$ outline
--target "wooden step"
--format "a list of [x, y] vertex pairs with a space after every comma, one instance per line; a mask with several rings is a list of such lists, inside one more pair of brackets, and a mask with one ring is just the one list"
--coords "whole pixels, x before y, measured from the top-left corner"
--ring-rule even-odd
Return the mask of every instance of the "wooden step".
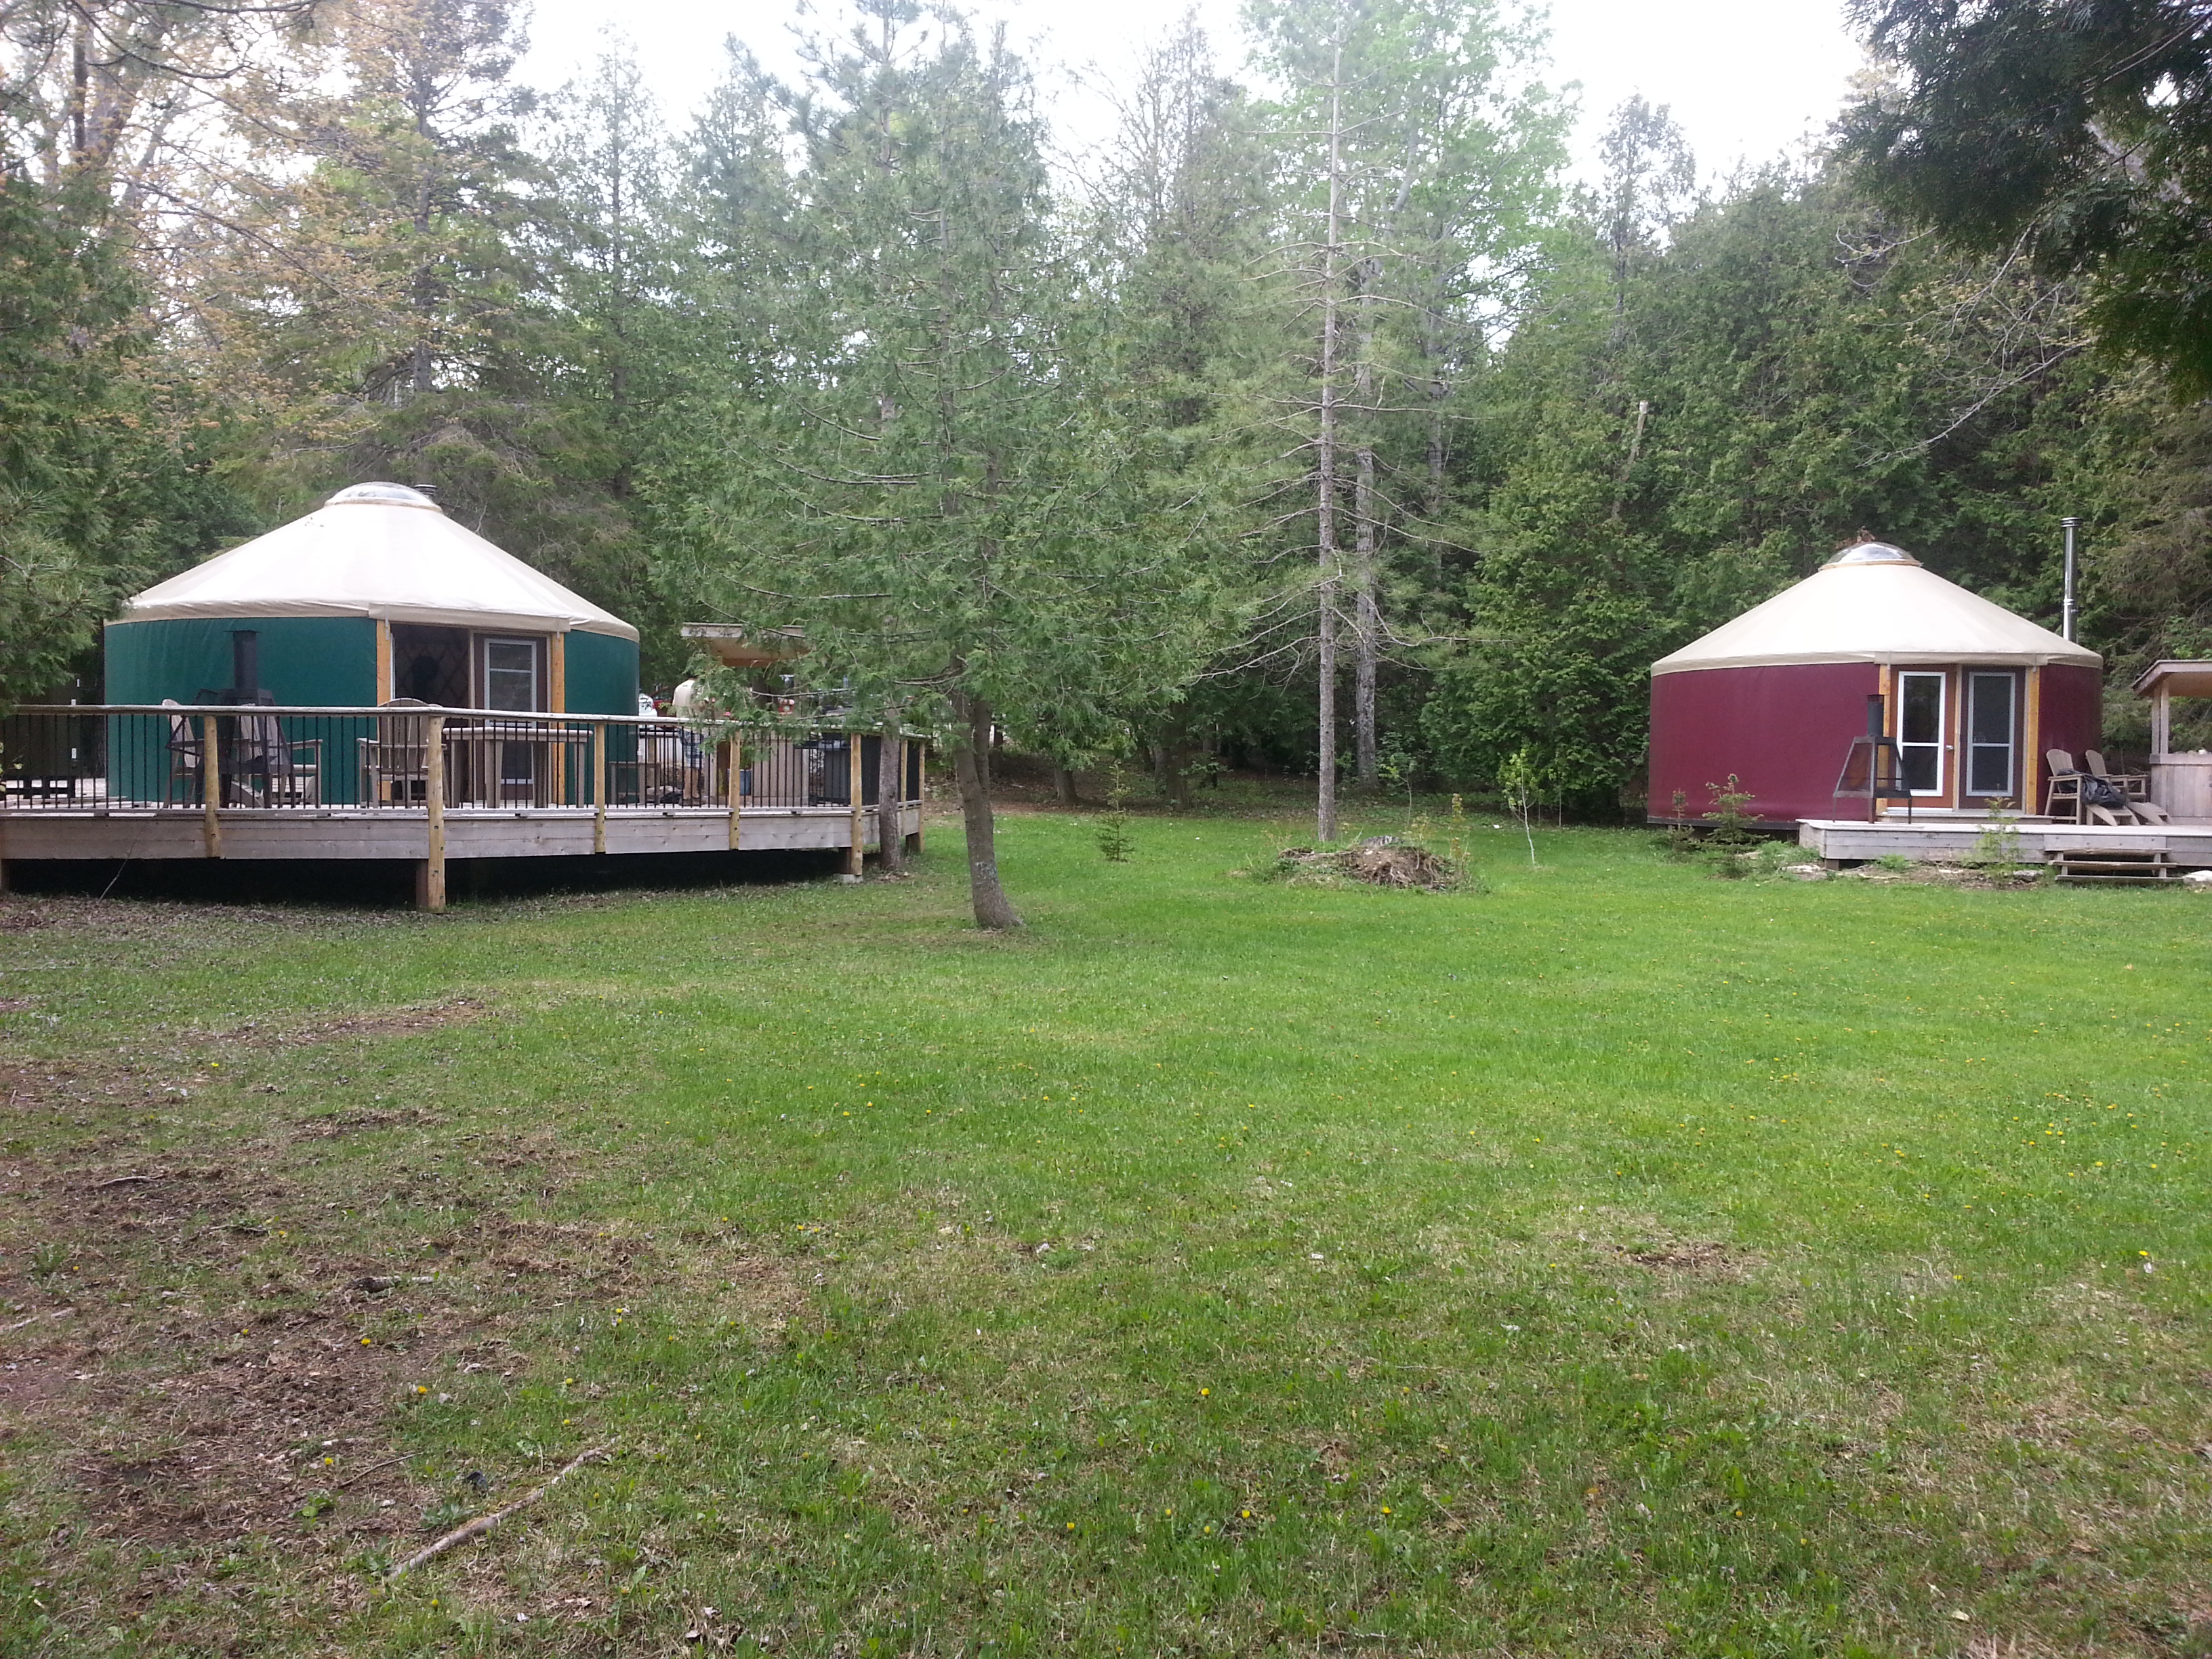
[[2170, 861], [2164, 849], [2144, 852], [2113, 850], [2089, 851], [2068, 849], [2055, 855], [2056, 881], [2069, 884], [2162, 884], [2177, 878], [2180, 872]]

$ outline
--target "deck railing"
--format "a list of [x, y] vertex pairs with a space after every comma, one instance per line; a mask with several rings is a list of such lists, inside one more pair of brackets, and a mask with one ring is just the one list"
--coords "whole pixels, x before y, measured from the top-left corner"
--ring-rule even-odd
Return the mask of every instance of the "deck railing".
[[[877, 805], [881, 736], [773, 714], [717, 719], [538, 714], [423, 707], [307, 707], [169, 704], [26, 706], [0, 718], [0, 810], [13, 811], [423, 811], [477, 808], [526, 810], [841, 809], [848, 811]], [[901, 738], [902, 805], [921, 799], [923, 763], [921, 743]]]

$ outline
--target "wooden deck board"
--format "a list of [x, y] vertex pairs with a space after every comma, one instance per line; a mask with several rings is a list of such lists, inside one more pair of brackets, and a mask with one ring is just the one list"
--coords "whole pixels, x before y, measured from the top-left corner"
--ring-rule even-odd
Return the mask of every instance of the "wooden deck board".
[[[1986, 823], [1951, 819], [1911, 822], [1886, 818], [1878, 822], [1809, 820], [1800, 824], [1798, 842], [1823, 859], [1846, 862], [1871, 860], [1891, 854], [1923, 860], [1957, 859], [1973, 854]], [[2212, 867], [2212, 822], [2179, 822], [2161, 828], [2021, 823], [2015, 826], [2022, 860], [2039, 861], [2062, 853], [2165, 853], [2174, 866], [2189, 868]]]
[[[419, 861], [428, 856], [428, 823], [424, 811], [400, 809], [220, 810], [222, 857], [228, 861], [323, 860]], [[0, 860], [202, 860], [207, 855], [204, 811], [195, 808], [123, 810], [0, 810]], [[448, 860], [591, 855], [594, 846], [594, 813], [588, 808], [484, 809], [456, 807], [443, 814]], [[729, 850], [726, 808], [612, 808], [605, 814], [607, 856]], [[814, 808], [753, 808], [742, 813], [742, 850], [844, 849], [849, 842], [849, 810], [841, 805]], [[904, 810], [907, 833], [921, 830], [920, 807]], [[876, 841], [873, 808], [863, 818], [866, 843]]]

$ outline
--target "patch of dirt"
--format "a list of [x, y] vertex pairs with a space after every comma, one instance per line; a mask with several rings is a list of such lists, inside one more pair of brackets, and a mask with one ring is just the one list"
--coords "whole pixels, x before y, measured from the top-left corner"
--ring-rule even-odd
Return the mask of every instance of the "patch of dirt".
[[1733, 1276], [1740, 1273], [1751, 1260], [1748, 1252], [1711, 1240], [1668, 1243], [1640, 1249], [1620, 1249], [1620, 1252], [1629, 1261], [1655, 1271], [1713, 1276]]
[[1917, 863], [1909, 870], [1893, 871], [1869, 865], [1837, 872], [1837, 878], [1881, 884], [1933, 884], [1971, 889], [2009, 890], [2038, 885], [2045, 877], [2041, 865], [2009, 871], [1995, 871], [1981, 867], [1929, 862]]
[[1291, 880], [1340, 881], [1394, 888], [1443, 890], [1455, 885], [1458, 875], [1449, 862], [1418, 846], [1388, 836], [1377, 836], [1349, 848], [1289, 848], [1278, 855], [1277, 874]]
[[[809, 1296], [790, 1264], [757, 1253], [734, 1229], [666, 1235], [516, 1215], [579, 1180], [591, 1158], [552, 1129], [518, 1135], [470, 1134], [466, 1161], [422, 1164], [416, 1136], [368, 1161], [331, 1164], [309, 1134], [248, 1121], [244, 1139], [211, 1133], [190, 1163], [142, 1145], [125, 1127], [40, 1152], [15, 1142], [0, 1172], [0, 1445], [61, 1518], [48, 1569], [68, 1579], [86, 1569], [80, 1552], [115, 1544], [223, 1549], [267, 1539], [305, 1560], [415, 1542], [426, 1506], [453, 1492], [417, 1477], [401, 1449], [406, 1416], [526, 1376], [549, 1327], [647, 1296], [769, 1334], [800, 1314]], [[110, 1074], [27, 1065], [5, 1079], [11, 1105], [64, 1114]], [[118, 1613], [166, 1594], [158, 1577], [108, 1583], [102, 1595]], [[416, 1185], [431, 1190], [453, 1219], [434, 1238], [406, 1212]], [[417, 1115], [349, 1112], [332, 1121], [338, 1132], [413, 1121]], [[157, 1087], [118, 1062], [112, 1071], [133, 1097]], [[425, 1011], [401, 1011], [397, 1029], [419, 1029]], [[442, 1005], [429, 1018], [443, 1022], [476, 1012]]]
[[255, 1020], [219, 1035], [216, 1040], [246, 1047], [278, 1048], [325, 1043], [347, 1037], [374, 1037], [418, 1033], [477, 1019], [489, 1011], [483, 1000], [469, 997], [458, 997], [430, 1004], [337, 1018], [288, 1026], [269, 1025]]

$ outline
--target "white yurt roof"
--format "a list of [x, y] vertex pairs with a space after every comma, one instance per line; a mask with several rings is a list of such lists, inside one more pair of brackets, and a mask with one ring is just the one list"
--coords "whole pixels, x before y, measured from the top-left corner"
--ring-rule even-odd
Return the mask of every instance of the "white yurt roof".
[[637, 640], [637, 630], [447, 516], [428, 495], [401, 485], [371, 482], [339, 491], [318, 510], [141, 592], [125, 603], [120, 621], [241, 617], [366, 617], [430, 625], [549, 632], [577, 629]]
[[1869, 542], [1845, 549], [1813, 575], [1653, 665], [1653, 675], [1716, 668], [1829, 663], [1914, 665], [1970, 663], [2013, 665], [2068, 664], [2101, 668], [2101, 657], [1926, 569], [1909, 553], [1887, 544]]

